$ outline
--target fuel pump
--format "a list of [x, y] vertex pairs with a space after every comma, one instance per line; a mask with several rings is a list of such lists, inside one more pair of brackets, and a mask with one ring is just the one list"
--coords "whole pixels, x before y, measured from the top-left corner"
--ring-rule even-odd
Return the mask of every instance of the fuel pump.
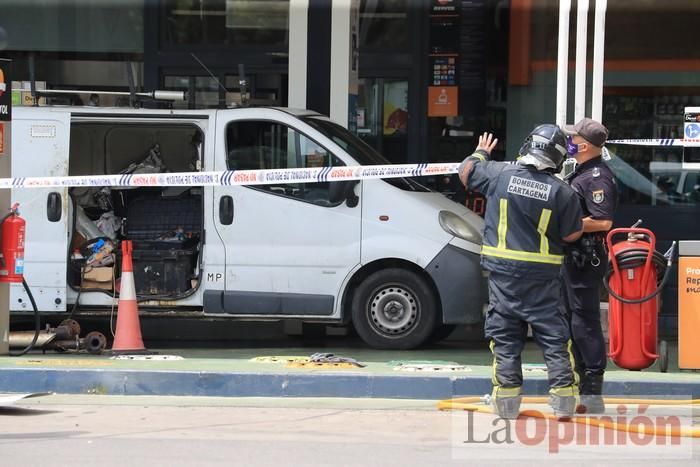
[[[639, 370], [649, 367], [660, 357], [661, 372], [666, 372], [668, 361], [668, 352], [666, 343], [662, 341], [657, 347], [657, 314], [658, 310], [657, 297], [670, 277], [675, 242], [664, 255], [655, 250], [656, 243], [654, 233], [647, 229], [637, 228], [640, 221], [631, 227], [614, 229], [609, 232], [606, 240], [608, 248], [610, 265], [603, 284], [610, 295], [609, 308], [609, 356], [618, 366], [632, 370]], [[626, 241], [620, 241], [620, 234], [627, 234]]]
[[35, 315], [35, 333], [33, 339], [27, 347], [18, 353], [10, 353], [10, 355], [17, 356], [26, 353], [32, 349], [37, 340], [41, 330], [40, 319], [37, 305], [26, 282], [23, 277], [24, 267], [24, 253], [26, 226], [26, 222], [20, 216], [18, 210], [19, 206], [16, 202], [12, 207], [9, 214], [3, 217], [0, 223], [0, 283], [22, 283], [33, 307]]

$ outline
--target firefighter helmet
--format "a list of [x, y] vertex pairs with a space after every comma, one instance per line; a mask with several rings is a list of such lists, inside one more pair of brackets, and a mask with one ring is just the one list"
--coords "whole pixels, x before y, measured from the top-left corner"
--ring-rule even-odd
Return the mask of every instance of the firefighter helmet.
[[519, 152], [520, 157], [519, 162], [524, 165], [532, 165], [538, 170], [551, 170], [558, 172], [561, 170], [563, 163], [567, 156], [567, 138], [565, 134], [557, 125], [551, 124], [544, 124], [535, 128], [528, 136], [525, 140]]

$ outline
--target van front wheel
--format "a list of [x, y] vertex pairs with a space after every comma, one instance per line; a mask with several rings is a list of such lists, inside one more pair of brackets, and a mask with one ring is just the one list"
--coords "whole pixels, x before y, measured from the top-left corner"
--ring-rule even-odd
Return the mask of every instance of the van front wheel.
[[364, 280], [355, 291], [352, 304], [352, 321], [357, 332], [363, 340], [373, 348], [388, 349], [409, 349], [417, 347], [424, 343], [431, 334], [435, 326], [437, 307], [433, 292], [424, 279], [415, 273], [403, 269], [391, 268], [373, 273]]

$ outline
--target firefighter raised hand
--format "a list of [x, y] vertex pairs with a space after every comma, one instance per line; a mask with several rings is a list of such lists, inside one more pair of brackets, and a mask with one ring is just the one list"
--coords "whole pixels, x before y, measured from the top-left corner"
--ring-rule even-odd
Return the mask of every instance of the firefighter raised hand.
[[461, 183], [466, 186], [466, 175], [471, 167], [471, 162], [475, 160], [485, 160], [489, 158], [492, 151], [496, 146], [498, 142], [498, 139], [493, 137], [493, 134], [485, 132], [479, 138], [479, 142], [474, 154], [466, 158], [464, 162], [460, 166], [458, 172]]
[[567, 152], [566, 136], [557, 125], [541, 125], [533, 130], [523, 144], [516, 164], [487, 160], [497, 141], [490, 132], [483, 134], [474, 153], [463, 161], [459, 169], [460, 179], [467, 189], [480, 192], [487, 198], [481, 265], [490, 272], [489, 283], [490, 302], [485, 324], [485, 335], [490, 339], [495, 361], [492, 402], [497, 413], [504, 418], [517, 418], [519, 410], [522, 381], [521, 355], [525, 342], [528, 323], [532, 329], [535, 340], [543, 351], [548, 370], [551, 404], [557, 417], [566, 418], [573, 415], [578, 386], [568, 349], [570, 335], [561, 300], [559, 274], [564, 258], [564, 243], [577, 240], [582, 232], [582, 214], [575, 191], [553, 175], [560, 171]]

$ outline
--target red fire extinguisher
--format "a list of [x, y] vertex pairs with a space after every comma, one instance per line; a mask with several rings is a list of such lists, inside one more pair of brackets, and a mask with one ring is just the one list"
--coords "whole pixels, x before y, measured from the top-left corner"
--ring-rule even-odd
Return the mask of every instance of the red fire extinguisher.
[[[617, 366], [632, 370], [639, 370], [649, 367], [660, 357], [661, 370], [666, 371], [668, 360], [667, 348], [664, 341], [657, 347], [657, 314], [658, 310], [657, 295], [661, 292], [670, 275], [674, 245], [663, 255], [655, 250], [656, 242], [655, 236], [650, 230], [635, 227], [639, 222], [631, 228], [621, 228], [610, 230], [606, 239], [609, 255], [609, 268], [603, 284], [610, 294], [608, 315], [609, 331], [609, 356]], [[626, 241], [620, 241], [619, 234], [627, 234]]]
[[11, 212], [2, 219], [0, 227], [0, 283], [22, 283], [23, 279], [24, 263], [25, 232], [26, 222], [19, 216], [18, 209], [19, 203], [15, 203], [12, 207]]

